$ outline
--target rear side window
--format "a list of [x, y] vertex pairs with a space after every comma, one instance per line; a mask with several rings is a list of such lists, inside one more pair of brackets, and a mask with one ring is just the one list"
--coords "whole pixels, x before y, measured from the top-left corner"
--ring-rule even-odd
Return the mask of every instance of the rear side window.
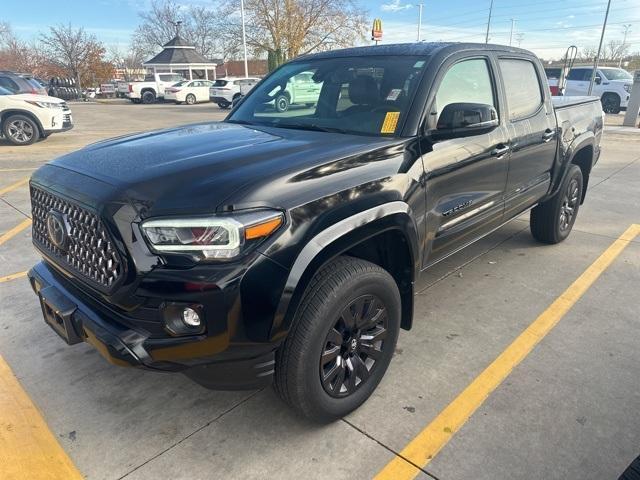
[[223, 87], [227, 85], [227, 80], [215, 80], [213, 84], [214, 87]]
[[513, 59], [501, 59], [499, 62], [504, 84], [507, 100], [507, 105], [511, 120], [528, 116], [536, 112], [541, 105], [543, 101], [542, 93], [538, 76], [536, 69], [533, 63], [527, 60]]
[[5, 88], [13, 92], [18, 92], [20, 89], [17, 83], [12, 80], [12, 79], [8, 77], [0, 76], [0, 86]]
[[567, 78], [569, 80], [579, 81], [583, 81], [586, 79], [590, 80], [591, 74], [592, 69], [572, 69], [569, 74]]

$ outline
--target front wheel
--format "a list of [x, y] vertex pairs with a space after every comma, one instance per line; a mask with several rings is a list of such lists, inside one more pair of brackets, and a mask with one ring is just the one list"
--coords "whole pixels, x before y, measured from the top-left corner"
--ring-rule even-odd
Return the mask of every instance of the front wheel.
[[583, 178], [581, 169], [576, 165], [571, 165], [559, 190], [552, 198], [538, 205], [530, 211], [530, 227], [533, 237], [542, 243], [555, 244], [566, 239], [570, 233], [577, 216], [582, 196]]
[[621, 109], [621, 100], [620, 96], [615, 93], [606, 93], [601, 97], [602, 108], [605, 113], [614, 114], [620, 113]]
[[24, 115], [10, 115], [5, 120], [2, 126], [2, 130], [4, 135], [8, 141], [15, 145], [28, 145], [32, 144], [38, 140], [40, 135], [39, 129], [36, 123], [30, 118]]
[[279, 95], [275, 100], [275, 107], [277, 111], [281, 113], [285, 112], [289, 109], [290, 103], [289, 98], [285, 95]]
[[190, 105], [192, 105], [196, 103], [196, 99], [195, 95], [191, 94], [188, 94], [185, 99], [187, 104]]
[[342, 256], [328, 263], [317, 272], [310, 282], [295, 315], [292, 328], [276, 358], [275, 388], [281, 398], [301, 415], [319, 422], [333, 421], [358, 408], [373, 392], [384, 375], [393, 355], [400, 326], [401, 298], [396, 282], [389, 273], [377, 265], [357, 258]]

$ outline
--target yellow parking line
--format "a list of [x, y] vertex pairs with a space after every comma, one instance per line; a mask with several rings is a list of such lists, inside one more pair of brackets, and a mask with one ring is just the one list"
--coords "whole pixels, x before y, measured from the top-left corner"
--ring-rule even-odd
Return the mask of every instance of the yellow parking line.
[[419, 468], [426, 466], [511, 372], [554, 327], [582, 296], [633, 239], [640, 234], [640, 225], [634, 223], [616, 240], [530, 325], [479, 375], [423, 430], [410, 442], [376, 475], [375, 480], [399, 480], [412, 479], [421, 472]]
[[29, 181], [29, 177], [26, 177], [15, 183], [4, 188], [0, 189], [0, 196], [10, 192], [24, 185]]
[[4, 359], [0, 355], [0, 478], [5, 480], [40, 479], [53, 479], [68, 480], [81, 479], [82, 476], [58, 442], [55, 436], [49, 429], [41, 414], [21, 386]]
[[16, 279], [21, 278], [26, 276], [28, 272], [26, 271], [22, 271], [24, 272], [20, 272], [1, 277], [0, 278], [0, 283], [2, 283], [10, 281]]
[[8, 172], [27, 171], [31, 171], [36, 169], [38, 167], [29, 167], [27, 168], [10, 168], [0, 169], [0, 172]]
[[4, 244], [7, 241], [12, 238], [16, 235], [30, 226], [32, 222], [28, 217], [19, 224], [0, 236], [0, 245]]

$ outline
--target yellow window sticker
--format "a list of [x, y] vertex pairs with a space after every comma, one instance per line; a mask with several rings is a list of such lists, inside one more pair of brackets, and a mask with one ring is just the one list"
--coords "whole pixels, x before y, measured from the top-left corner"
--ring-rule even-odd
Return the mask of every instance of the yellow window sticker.
[[384, 134], [394, 133], [399, 119], [400, 112], [387, 112], [383, 123], [380, 132]]

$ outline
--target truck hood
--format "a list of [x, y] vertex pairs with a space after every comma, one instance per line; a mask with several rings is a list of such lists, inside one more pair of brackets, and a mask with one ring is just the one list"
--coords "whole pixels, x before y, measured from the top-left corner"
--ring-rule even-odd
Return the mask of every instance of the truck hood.
[[[93, 144], [54, 160], [35, 173], [32, 181], [99, 209], [113, 203], [134, 205], [141, 219], [151, 216], [211, 213], [216, 210], [237, 208], [244, 201], [241, 193], [254, 187], [264, 193], [259, 200], [264, 206], [288, 208], [279, 202], [290, 178], [304, 178], [304, 173], [319, 166], [353, 156], [390, 143], [390, 139], [309, 131], [255, 127], [226, 123], [202, 123], [164, 130], [121, 137]], [[264, 188], [275, 176], [279, 180], [277, 189]]]

